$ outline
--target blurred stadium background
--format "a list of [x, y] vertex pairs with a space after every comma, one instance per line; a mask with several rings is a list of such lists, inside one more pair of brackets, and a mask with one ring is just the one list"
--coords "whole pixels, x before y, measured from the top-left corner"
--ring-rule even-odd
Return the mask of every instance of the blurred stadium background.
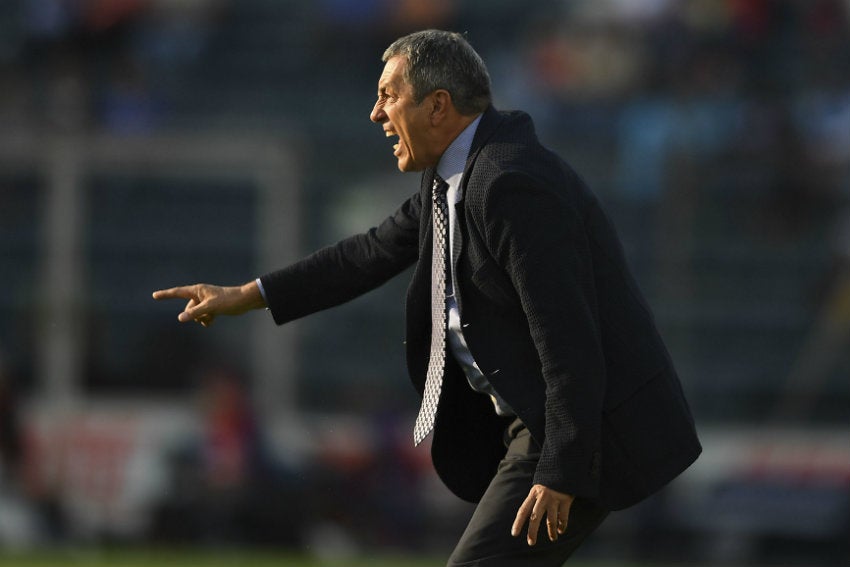
[[498, 107], [530, 111], [544, 141], [572, 162], [608, 206], [671, 347], [702, 432], [706, 452], [694, 468], [655, 499], [611, 518], [580, 555], [590, 561], [723, 564], [848, 565], [850, 555], [850, 0], [400, 0], [3, 0], [0, 12], [0, 500], [0, 547], [21, 566], [29, 550], [115, 547], [275, 549], [329, 561], [384, 554], [445, 558], [471, 510], [448, 494], [432, 474], [427, 450], [413, 451], [409, 435], [417, 402], [406, 377], [402, 342], [404, 277], [349, 305], [279, 329], [265, 312], [222, 321], [210, 329], [176, 324], [177, 304], [152, 302], [151, 290], [190, 282], [241, 283], [347, 234], [376, 224], [419, 186], [417, 177], [398, 175], [388, 142], [369, 121], [383, 47], [404, 33], [429, 26], [464, 31], [490, 66]]

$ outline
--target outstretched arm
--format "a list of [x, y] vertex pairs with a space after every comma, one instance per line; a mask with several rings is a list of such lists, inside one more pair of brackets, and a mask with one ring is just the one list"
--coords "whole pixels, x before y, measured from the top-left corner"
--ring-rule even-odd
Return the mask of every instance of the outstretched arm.
[[220, 286], [205, 284], [199, 284], [176, 287], [164, 290], [158, 290], [153, 293], [153, 298], [157, 300], [180, 298], [188, 301], [184, 309], [178, 316], [179, 322], [188, 322], [193, 320], [206, 327], [210, 326], [218, 315], [239, 315], [251, 310], [265, 308], [266, 304], [255, 280], [240, 286]]
[[240, 286], [225, 287], [206, 284], [197, 284], [156, 291], [152, 294], [156, 300], [178, 298], [189, 301], [178, 317], [179, 322], [195, 321], [204, 326], [210, 326], [217, 315], [239, 315], [253, 309], [269, 308], [275, 321], [281, 324], [345, 302], [379, 286], [414, 262], [418, 253], [420, 197], [417, 192], [393, 214], [376, 227], [366, 232], [344, 239], [284, 268], [261, 277], [263, 293], [255, 280]]

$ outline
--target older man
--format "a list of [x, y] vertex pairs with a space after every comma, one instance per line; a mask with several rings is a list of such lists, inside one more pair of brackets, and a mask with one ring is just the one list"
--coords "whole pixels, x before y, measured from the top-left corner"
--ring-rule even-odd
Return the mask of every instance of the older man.
[[440, 477], [457, 496], [479, 504], [448, 565], [560, 565], [611, 511], [637, 503], [669, 482], [696, 459], [701, 450], [678, 378], [646, 304], [627, 267], [618, 238], [595, 197], [568, 164], [538, 143], [531, 118], [520, 112], [503, 113], [492, 108], [489, 76], [481, 58], [459, 34], [430, 30], [403, 37], [387, 48], [371, 119], [390, 137], [399, 137], [394, 152], [400, 171], [422, 171], [421, 189], [378, 226], [323, 249], [294, 264], [236, 288], [200, 284], [156, 292], [153, 297], [189, 300], [178, 320], [210, 325], [215, 317], [268, 306], [278, 325], [349, 300], [377, 287], [415, 263], [407, 298], [407, 355], [410, 377], [424, 400], [413, 431], [416, 444], [433, 430], [432, 460]]

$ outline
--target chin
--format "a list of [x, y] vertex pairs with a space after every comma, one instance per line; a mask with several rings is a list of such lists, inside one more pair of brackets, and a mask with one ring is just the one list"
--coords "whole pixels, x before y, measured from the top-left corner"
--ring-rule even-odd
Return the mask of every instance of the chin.
[[403, 161], [399, 159], [398, 165], [398, 169], [402, 172], [415, 172], [424, 171], [425, 167], [417, 163], [407, 160]]
[[404, 172], [413, 172], [417, 170], [410, 165], [412, 164], [399, 162], [398, 167], [399, 171]]

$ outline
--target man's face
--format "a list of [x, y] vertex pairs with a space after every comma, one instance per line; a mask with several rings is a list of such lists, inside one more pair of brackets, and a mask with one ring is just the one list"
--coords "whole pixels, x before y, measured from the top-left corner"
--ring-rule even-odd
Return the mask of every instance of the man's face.
[[440, 150], [435, 143], [429, 115], [430, 104], [428, 96], [418, 105], [414, 99], [412, 86], [403, 80], [403, 74], [407, 61], [405, 57], [397, 56], [387, 61], [378, 83], [378, 99], [369, 118], [374, 122], [381, 124], [387, 137], [398, 136], [398, 143], [393, 146], [394, 154], [398, 161], [398, 169], [404, 172], [419, 171], [437, 164], [440, 156]]

